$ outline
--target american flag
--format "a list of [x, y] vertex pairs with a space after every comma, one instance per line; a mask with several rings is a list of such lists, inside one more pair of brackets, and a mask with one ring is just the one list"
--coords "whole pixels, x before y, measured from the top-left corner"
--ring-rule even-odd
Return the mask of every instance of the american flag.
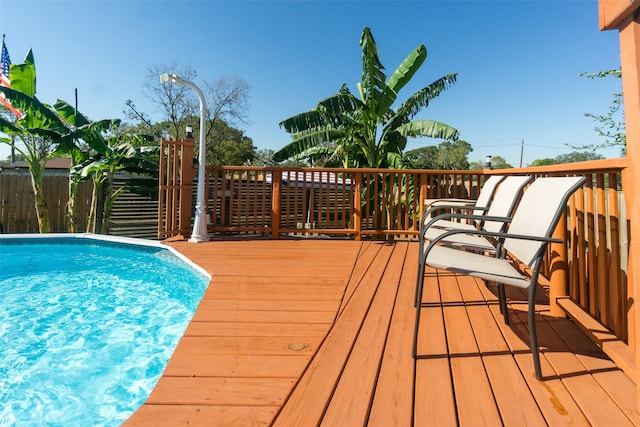
[[[0, 85], [6, 87], [10, 88], [9, 67], [10, 69], [11, 62], [8, 51], [6, 47], [5, 40], [5, 36], [3, 33], [2, 45], [2, 49], [0, 65]], [[23, 115], [23, 113], [12, 106], [10, 102], [6, 99], [4, 93], [0, 93], [0, 102], [4, 105], [20, 119]]]

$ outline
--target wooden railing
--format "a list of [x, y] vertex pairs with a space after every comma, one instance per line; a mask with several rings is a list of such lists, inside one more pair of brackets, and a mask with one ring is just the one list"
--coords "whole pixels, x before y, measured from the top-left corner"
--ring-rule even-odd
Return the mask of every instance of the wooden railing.
[[[611, 345], [611, 336], [623, 344], [625, 352], [634, 343], [633, 322], [634, 308], [630, 301], [632, 290], [627, 287], [628, 221], [625, 215], [623, 183], [621, 177], [626, 166], [625, 158], [596, 161], [531, 168], [473, 171], [346, 169], [314, 168], [298, 169], [255, 167], [206, 167], [206, 206], [211, 218], [209, 229], [212, 234], [262, 236], [276, 239], [285, 236], [367, 239], [416, 239], [425, 199], [449, 197], [474, 199], [490, 174], [530, 175], [534, 177], [583, 175], [588, 178], [585, 186], [573, 195], [567, 207], [567, 212], [555, 234], [567, 243], [550, 245], [543, 272], [551, 299], [551, 315], [562, 315], [566, 312], [577, 318], [576, 308], [603, 325], [605, 347]], [[164, 236], [187, 233], [193, 205], [195, 184], [181, 185], [176, 178], [165, 188], [180, 192], [174, 194], [180, 201], [165, 200], [163, 213], [176, 218], [160, 221], [164, 224], [182, 224], [164, 232]], [[193, 170], [184, 177], [194, 177]], [[173, 210], [177, 205], [185, 209]], [[190, 167], [192, 163], [182, 162]]]
[[627, 165], [625, 159], [610, 159], [590, 162], [566, 164], [543, 167], [520, 169], [516, 171], [539, 176], [552, 176], [583, 175], [588, 178], [586, 184], [570, 199], [565, 220], [561, 224], [566, 227], [558, 227], [556, 235], [566, 240], [566, 245], [551, 245], [547, 264], [545, 270], [545, 276], [550, 278], [559, 271], [566, 285], [556, 296], [569, 295], [573, 301], [611, 330], [620, 338], [626, 341], [629, 337], [630, 292], [627, 288], [626, 278], [628, 245], [628, 227], [624, 204], [623, 184], [621, 178], [621, 173]]
[[215, 233], [260, 234], [277, 238], [283, 235], [292, 235], [364, 238], [390, 236], [397, 238], [409, 238], [418, 234], [418, 221], [425, 198], [444, 197], [458, 197], [475, 198], [485, 178], [480, 171], [430, 171], [362, 169], [296, 169], [241, 167], [207, 167], [207, 206], [212, 219], [209, 230]]

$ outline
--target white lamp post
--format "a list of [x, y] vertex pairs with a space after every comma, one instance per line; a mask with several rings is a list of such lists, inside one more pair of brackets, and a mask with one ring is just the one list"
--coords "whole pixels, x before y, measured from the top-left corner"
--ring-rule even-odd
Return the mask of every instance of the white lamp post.
[[186, 86], [194, 90], [198, 96], [200, 103], [200, 126], [199, 159], [197, 190], [196, 210], [192, 233], [189, 242], [195, 243], [208, 241], [210, 238], [207, 231], [206, 210], [204, 195], [205, 165], [206, 148], [205, 143], [205, 137], [206, 103], [204, 96], [199, 88], [194, 84], [181, 78], [174, 74], [165, 73], [160, 76], [160, 82], [165, 83], [169, 82], [180, 85]]
[[485, 159], [485, 169], [492, 169], [492, 157], [491, 155], [487, 155]]

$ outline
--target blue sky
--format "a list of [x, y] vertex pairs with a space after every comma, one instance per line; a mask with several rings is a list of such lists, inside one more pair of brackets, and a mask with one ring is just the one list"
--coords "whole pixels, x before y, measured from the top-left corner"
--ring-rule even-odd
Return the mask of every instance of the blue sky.
[[[457, 128], [474, 149], [468, 159], [481, 161], [487, 155], [500, 155], [516, 167], [520, 162], [521, 142], [524, 138], [523, 164], [572, 151], [568, 146], [603, 142], [593, 130], [595, 123], [583, 113], [606, 114], [614, 92], [620, 90], [619, 79], [588, 79], [577, 75], [619, 67], [618, 33], [614, 31], [599, 32], [597, 0], [551, 1], [252, 1], [52, 1], [4, 0], [0, 2], [0, 32], [5, 34], [12, 62], [21, 63], [29, 48], [33, 49], [38, 74], [37, 95], [42, 102], [53, 103], [57, 98], [73, 103], [75, 87], [79, 96], [79, 110], [93, 119], [123, 118], [125, 100], [130, 99], [157, 119], [162, 118], [140, 94], [146, 70], [153, 64], [176, 63], [196, 69], [198, 76], [194, 83], [234, 75], [244, 79], [250, 86], [249, 124], [241, 127], [259, 149], [278, 149], [291, 139], [278, 125], [281, 120], [314, 107], [318, 101], [336, 93], [343, 82], [355, 93], [361, 76], [361, 53], [359, 41], [364, 25], [370, 27], [378, 45], [381, 60], [389, 76], [412, 49], [423, 43], [430, 54], [420, 70], [399, 95], [401, 100], [446, 74], [458, 72], [458, 82], [438, 97], [415, 118], [439, 120]], [[410, 141], [407, 149], [438, 144], [438, 140], [420, 139]], [[601, 150], [605, 157], [618, 157], [619, 149]], [[9, 150], [0, 145], [0, 156], [4, 158]]]

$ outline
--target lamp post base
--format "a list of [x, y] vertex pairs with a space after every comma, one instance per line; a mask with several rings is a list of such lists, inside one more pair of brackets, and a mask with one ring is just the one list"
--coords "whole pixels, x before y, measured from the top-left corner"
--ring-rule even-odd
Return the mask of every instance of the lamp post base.
[[196, 217], [195, 215], [193, 230], [189, 242], [193, 243], [197, 243], [206, 242], [210, 240], [207, 229], [207, 223], [206, 219], [207, 217], [206, 213], [196, 209]]

